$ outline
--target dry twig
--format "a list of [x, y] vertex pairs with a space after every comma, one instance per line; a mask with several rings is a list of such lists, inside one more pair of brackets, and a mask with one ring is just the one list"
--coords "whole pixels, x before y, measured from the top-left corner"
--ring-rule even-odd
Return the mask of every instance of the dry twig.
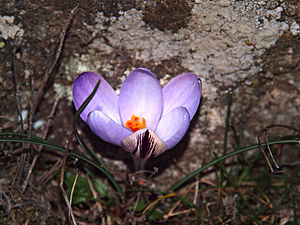
[[17, 111], [17, 115], [20, 119], [21, 123], [21, 127], [22, 131], [24, 130], [23, 117], [22, 119], [21, 107], [20, 102], [19, 89], [18, 77], [17, 77], [15, 61], [17, 47], [18, 43], [17, 43], [19, 40], [18, 33], [17, 31], [14, 37], [12, 54], [11, 55], [11, 69], [14, 86], [14, 95]]
[[[94, 186], [89, 176], [87, 176], [88, 181], [90, 189], [94, 198], [97, 199], [98, 199], [98, 195], [97, 191], [96, 191]], [[103, 215], [103, 208], [100, 202], [99, 201], [95, 201], [97, 202], [95, 203], [97, 208], [101, 215], [102, 213]]]
[[[189, 212], [193, 211], [193, 209], [183, 210], [184, 211], [174, 212], [174, 211], [179, 205], [182, 201], [183, 200], [178, 200], [174, 205], [169, 211], [168, 213], [163, 216], [163, 218], [165, 221], [169, 219], [168, 218], [173, 216], [185, 213], [189, 213]], [[186, 197], [188, 193], [192, 192], [193, 187], [196, 185], [195, 190], [195, 196], [199, 194], [196, 193], [199, 191], [197, 191], [199, 183], [199, 179], [196, 180], [196, 181], [192, 183], [186, 192], [184, 193], [183, 194], [182, 198], [184, 198]]]
[[72, 201], [74, 192], [78, 177], [79, 173], [80, 172], [76, 171], [76, 175], [73, 183], [70, 195], [70, 199], [69, 202], [70, 200], [70, 205], [72, 205]]
[[54, 60], [47, 72], [45, 73], [44, 78], [42, 82], [41, 87], [39, 90], [33, 103], [32, 113], [34, 115], [38, 105], [43, 95], [44, 91], [45, 88], [50, 76], [52, 73], [61, 55], [62, 50], [63, 46], [67, 33], [68, 29], [69, 30], [71, 22], [72, 22], [73, 18], [78, 6], [76, 6], [71, 12], [70, 16], [67, 23], [63, 29], [60, 36], [60, 41], [58, 45], [58, 47], [56, 51]]
[[196, 206], [197, 204], [198, 197], [199, 191], [199, 176], [196, 176], [195, 191], [193, 202]]
[[56, 164], [52, 166], [50, 170], [47, 171], [37, 178], [37, 182], [42, 186], [43, 186], [47, 183], [57, 174], [61, 167], [62, 161], [63, 160], [59, 160], [55, 163]]
[[[40, 145], [38, 151], [36, 155], [35, 155], [29, 170], [25, 181], [22, 188], [22, 191], [26, 191], [25, 190], [28, 184], [29, 179], [32, 173], [34, 167], [42, 149], [43, 149], [43, 145]], [[49, 129], [51, 126], [53, 122], [54, 113], [55, 113], [59, 100], [59, 98], [58, 97], [53, 105], [53, 106], [51, 111], [47, 122], [47, 126], [44, 132], [43, 139], [46, 139], [48, 134]]]
[[[17, 111], [17, 118], [19, 118], [21, 122], [21, 130], [24, 131], [24, 121], [22, 117], [21, 107], [20, 103], [19, 90], [19, 86], [18, 79], [16, 71], [15, 59], [17, 46], [19, 40], [18, 39], [18, 31], [15, 35], [13, 44], [13, 48], [11, 56], [11, 67], [13, 80], [14, 86], [14, 94]], [[25, 161], [27, 157], [27, 153], [23, 151], [24, 149], [25, 144], [23, 142], [22, 149], [22, 153], [20, 159], [19, 165], [17, 171], [15, 178], [14, 176], [13, 185], [18, 179], [19, 181], [23, 172], [24, 164], [25, 166]]]
[[72, 223], [75, 225], [77, 224], [75, 218], [71, 205], [71, 203], [68, 198], [66, 191], [65, 191], [63, 186], [64, 182], [65, 167], [68, 154], [69, 154], [69, 144], [71, 140], [75, 133], [75, 131], [73, 131], [68, 140], [66, 146], [66, 151], [65, 151], [63, 159], [60, 161], [62, 162], [61, 165], [60, 182], [60, 188], [62, 192], [64, 199], [67, 205], [69, 211], [69, 215], [71, 218]]
[[[71, 12], [70, 16], [67, 23], [63, 29], [60, 36], [60, 40], [56, 51], [54, 60], [50, 67], [47, 71], [42, 82], [41, 87], [32, 103], [29, 104], [30, 107], [29, 126], [28, 138], [31, 138], [31, 133], [32, 121], [37, 108], [42, 97], [44, 93], [45, 88], [51, 74], [52, 74], [55, 67], [61, 55], [62, 50], [63, 46], [66, 36], [67, 32], [70, 27], [71, 22], [74, 16], [75, 10], [77, 9], [77, 5]], [[19, 101], [19, 99], [18, 82], [16, 73], [15, 62], [16, 45], [15, 44], [12, 53], [12, 69], [13, 79], [15, 86], [15, 99], [17, 107], [18, 114], [20, 118], [21, 122], [21, 130], [24, 131], [24, 126], [23, 121], [24, 123], [21, 113], [21, 109]], [[25, 163], [25, 161], [27, 157], [27, 153], [23, 152], [22, 153], [20, 160], [20, 165], [19, 163], [17, 174], [13, 182], [14, 184], [16, 180], [20, 180], [21, 174], [22, 174]], [[31, 77], [30, 86], [31, 84], [31, 92], [33, 89], [33, 77]], [[25, 181], [25, 182], [22, 189], [25, 190], [28, 181]], [[24, 145], [23, 148], [24, 150]]]
[[[281, 172], [277, 170], [280, 168], [275, 159], [270, 148], [268, 141], [268, 137], [270, 129], [275, 128], [283, 128], [292, 130], [300, 134], [300, 130], [289, 125], [279, 124], [271, 124], [263, 129], [259, 134], [257, 137], [258, 145], [259, 143], [259, 148], [263, 155], [272, 173]], [[264, 136], [264, 138], [268, 152], [269, 155], [271, 159], [271, 161], [268, 157], [265, 151], [263, 150], [260, 138], [263, 134]], [[272, 165], [272, 164], [272, 162], [275, 167], [275, 170]]]

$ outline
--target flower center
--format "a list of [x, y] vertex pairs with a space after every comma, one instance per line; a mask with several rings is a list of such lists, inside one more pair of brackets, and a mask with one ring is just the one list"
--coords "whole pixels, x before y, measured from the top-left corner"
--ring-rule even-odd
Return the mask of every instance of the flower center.
[[138, 117], [134, 115], [132, 115], [131, 120], [128, 120], [125, 125], [126, 127], [131, 129], [133, 132], [137, 132], [136, 131], [141, 129], [146, 128], [146, 123], [145, 118], [142, 118], [142, 121], [140, 121], [140, 117]]

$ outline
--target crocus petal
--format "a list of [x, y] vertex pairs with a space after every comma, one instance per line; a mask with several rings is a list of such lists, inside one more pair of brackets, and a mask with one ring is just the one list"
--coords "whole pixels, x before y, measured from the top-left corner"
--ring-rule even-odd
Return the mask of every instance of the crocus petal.
[[131, 153], [135, 157], [144, 159], [145, 158], [155, 157], [159, 155], [164, 152], [167, 148], [167, 146], [154, 132], [150, 130], [145, 128], [137, 131], [122, 140], [122, 147], [127, 151]]
[[126, 137], [132, 134], [132, 132], [131, 131], [115, 122], [104, 114], [101, 110], [95, 110], [90, 113], [89, 113], [87, 122], [92, 131], [103, 140], [110, 143], [120, 146], [121, 146], [121, 141]]
[[91, 72], [86, 72], [79, 75], [76, 79], [73, 86], [73, 99], [76, 110], [77, 110], [91, 93], [95, 87], [100, 78], [101, 80], [98, 90], [85, 109], [81, 114], [81, 117], [86, 123], [88, 114], [96, 109], [101, 108], [104, 114], [118, 123], [121, 124], [120, 118], [118, 110], [118, 96], [110, 85], [99, 75], [95, 73]]
[[182, 139], [186, 132], [189, 126], [190, 122], [190, 116], [186, 108], [184, 107], [177, 107], [162, 117], [159, 123], [155, 132], [161, 139], [165, 142], [169, 149], [173, 147]]
[[146, 121], [146, 127], [154, 131], [162, 114], [163, 106], [163, 100], [162, 89], [159, 82], [155, 76], [152, 72], [148, 70], [143, 68], [139, 68], [130, 73], [130, 75], [125, 79], [120, 90], [119, 101], [119, 110], [122, 121], [124, 125], [127, 121], [131, 119], [132, 115], [137, 116], [141, 118], [144, 117]]
[[173, 109], [180, 106], [184, 106], [188, 111], [190, 115], [190, 119], [192, 119], [199, 105], [201, 96], [201, 81], [199, 81], [196, 75], [190, 73], [186, 73], [175, 77], [175, 78], [171, 79], [163, 89], [164, 107], [163, 116], [165, 115]]

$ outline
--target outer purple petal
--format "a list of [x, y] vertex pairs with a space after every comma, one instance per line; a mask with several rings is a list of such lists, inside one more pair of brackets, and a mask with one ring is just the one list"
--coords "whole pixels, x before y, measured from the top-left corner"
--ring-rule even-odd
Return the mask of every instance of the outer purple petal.
[[97, 74], [92, 72], [86, 72], [79, 75], [74, 82], [73, 87], [73, 99], [76, 110], [81, 106], [84, 101], [91, 93], [95, 87], [96, 83], [101, 79], [100, 85], [95, 95], [81, 114], [81, 117], [86, 123], [88, 114], [96, 109], [101, 108], [102, 112], [119, 124], [121, 124], [118, 108], [118, 96], [110, 85], [106, 82], [104, 78]]
[[155, 76], [152, 72], [148, 70], [143, 68], [139, 68], [131, 72], [129, 76], [125, 80], [120, 90], [119, 101], [119, 110], [120, 114], [123, 124], [130, 120], [132, 115], [139, 116], [140, 118], [144, 117], [146, 121], [146, 127], [152, 130], [155, 130], [162, 113], [163, 107], [163, 100], [162, 89], [159, 82]]
[[184, 107], [177, 107], [168, 113], [164, 116], [162, 118], [159, 123], [155, 132], [161, 139], [165, 142], [169, 149], [173, 147], [182, 139], [186, 132], [189, 126], [190, 122], [190, 116], [186, 108]]
[[164, 106], [163, 116], [165, 115], [173, 109], [180, 106], [184, 106], [188, 111], [190, 115], [190, 119], [192, 119], [199, 105], [201, 96], [201, 81], [199, 81], [196, 75], [190, 73], [186, 73], [178, 76], [170, 80], [168, 84], [163, 88]]
[[99, 137], [103, 140], [110, 143], [120, 146], [121, 146], [121, 141], [126, 137], [132, 134], [132, 132], [126, 128], [118, 124], [108, 117], [102, 112], [99, 110], [93, 110], [88, 116], [88, 120], [87, 122], [92, 131]]

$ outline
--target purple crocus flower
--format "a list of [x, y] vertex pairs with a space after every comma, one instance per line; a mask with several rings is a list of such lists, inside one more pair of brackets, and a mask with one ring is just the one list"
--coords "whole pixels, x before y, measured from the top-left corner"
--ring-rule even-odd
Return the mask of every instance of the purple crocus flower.
[[73, 87], [73, 96], [74, 104], [77, 110], [91, 93], [99, 79], [101, 79], [100, 85], [95, 95], [81, 114], [81, 118], [85, 121], [96, 135], [105, 141], [122, 147], [137, 158], [144, 159], [157, 156], [167, 150], [172, 148], [183, 138], [196, 111], [199, 105], [201, 96], [201, 84], [196, 75], [189, 73], [185, 73], [175, 77], [163, 88], [156, 77], [150, 70], [143, 68], [138, 68], [131, 72], [121, 86], [119, 97], [106, 80], [96, 73], [90, 72], [86, 72], [79, 75], [75, 81]]

